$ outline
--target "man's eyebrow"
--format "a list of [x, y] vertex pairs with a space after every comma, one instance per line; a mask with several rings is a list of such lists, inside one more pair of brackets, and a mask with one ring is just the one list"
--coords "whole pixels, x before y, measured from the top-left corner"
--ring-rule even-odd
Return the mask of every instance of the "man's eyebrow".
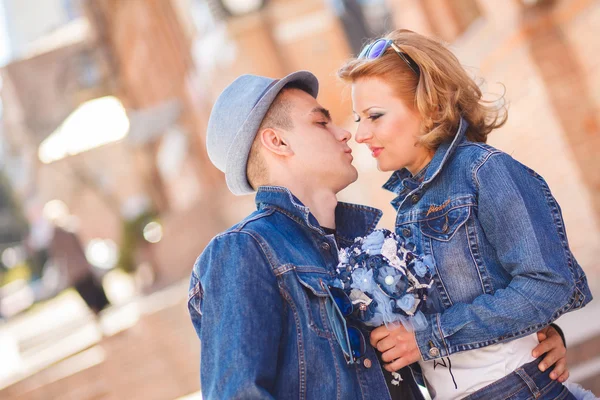
[[329, 110], [326, 109], [322, 107], [315, 107], [312, 111], [311, 109], [311, 113], [319, 113], [323, 115], [327, 120], [327, 121], [331, 121], [331, 116]]

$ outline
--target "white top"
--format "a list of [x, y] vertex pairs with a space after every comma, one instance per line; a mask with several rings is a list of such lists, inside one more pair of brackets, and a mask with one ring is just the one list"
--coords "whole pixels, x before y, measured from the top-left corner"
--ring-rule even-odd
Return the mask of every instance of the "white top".
[[419, 363], [422, 369], [428, 389], [432, 399], [441, 400], [459, 399], [465, 397], [482, 388], [506, 376], [524, 364], [535, 360], [531, 354], [533, 349], [539, 344], [536, 333], [507, 343], [493, 345], [473, 350], [457, 353], [450, 356], [430, 361], [420, 361]]

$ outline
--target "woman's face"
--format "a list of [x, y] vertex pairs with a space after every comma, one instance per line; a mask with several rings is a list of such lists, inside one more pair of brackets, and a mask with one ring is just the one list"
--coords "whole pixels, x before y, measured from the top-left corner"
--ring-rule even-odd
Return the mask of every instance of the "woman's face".
[[378, 168], [382, 171], [393, 171], [406, 168], [414, 175], [427, 165], [433, 156], [433, 151], [417, 144], [420, 132], [421, 120], [419, 113], [394, 94], [393, 88], [377, 77], [369, 77], [367, 78], [360, 78], [352, 84], [352, 99], [354, 113], [358, 126], [355, 138], [357, 142], [366, 144], [377, 161]]

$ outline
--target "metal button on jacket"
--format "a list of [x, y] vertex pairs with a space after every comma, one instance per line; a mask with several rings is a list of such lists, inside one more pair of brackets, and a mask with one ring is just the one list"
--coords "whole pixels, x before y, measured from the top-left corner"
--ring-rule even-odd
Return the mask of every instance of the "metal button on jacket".
[[320, 246], [323, 251], [329, 251], [331, 247], [328, 242], [324, 242], [320, 244], [322, 245]]
[[440, 353], [439, 349], [436, 347], [434, 347], [429, 350], [429, 355], [432, 357], [439, 357]]
[[364, 358], [363, 364], [365, 367], [366, 368], [371, 368], [372, 364], [371, 360], [367, 358], [365, 360]]

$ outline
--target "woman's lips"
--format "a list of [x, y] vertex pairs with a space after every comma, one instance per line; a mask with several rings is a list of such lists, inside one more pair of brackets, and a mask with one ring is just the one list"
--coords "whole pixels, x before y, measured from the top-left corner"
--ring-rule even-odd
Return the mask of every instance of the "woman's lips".
[[376, 158], [380, 155], [383, 150], [383, 148], [371, 148], [372, 155], [375, 159]]

